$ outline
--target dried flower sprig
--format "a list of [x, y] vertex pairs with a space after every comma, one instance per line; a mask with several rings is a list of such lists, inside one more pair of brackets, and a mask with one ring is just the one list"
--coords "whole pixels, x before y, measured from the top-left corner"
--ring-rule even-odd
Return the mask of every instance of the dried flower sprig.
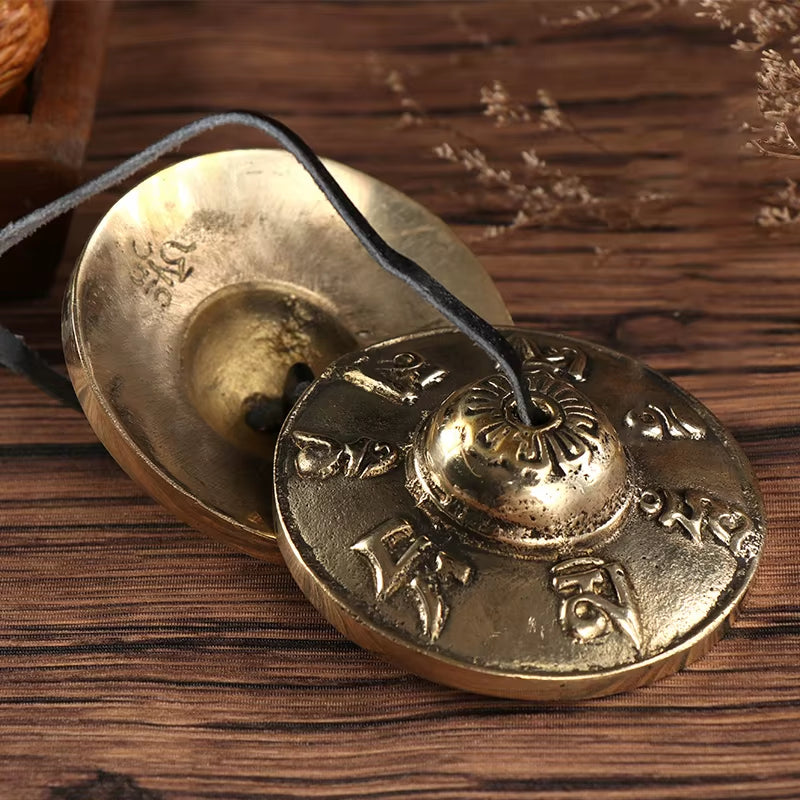
[[791, 179], [787, 179], [785, 186], [769, 199], [767, 203], [760, 208], [756, 223], [762, 227], [780, 227], [790, 225], [797, 225], [800, 221], [800, 190], [797, 183]]
[[[693, 7], [696, 16], [710, 21], [736, 38], [731, 47], [739, 51], [760, 53], [761, 64], [756, 74], [758, 107], [765, 124], [759, 125], [746, 124], [741, 127], [752, 136], [747, 145], [763, 155], [787, 159], [800, 159], [800, 67], [797, 57], [800, 53], [800, 0], [653, 0], [649, 2], [626, 0], [599, 11], [591, 6], [582, 7], [569, 16], [550, 24], [572, 25], [607, 20], [625, 13], [636, 13], [642, 16], [651, 16], [672, 7]], [[800, 213], [800, 200], [796, 183], [788, 178], [785, 187], [760, 208], [757, 221], [760, 226], [768, 227], [797, 224]]]
[[[800, 26], [800, 4], [794, 0], [753, 0], [746, 2], [739, 0], [698, 0], [700, 8], [696, 13], [697, 17], [706, 18], [737, 37], [732, 46], [735, 50], [750, 51], [759, 51], [795, 36]], [[748, 38], [741, 38], [743, 34]]]
[[653, 17], [670, 9], [694, 7], [696, 17], [707, 19], [738, 38], [733, 44], [734, 49], [754, 51], [763, 49], [788, 36], [792, 36], [800, 25], [800, 5], [794, 0], [626, 0], [601, 9], [590, 5], [582, 6], [566, 16], [556, 19], [542, 19], [543, 23], [553, 26], [564, 26], [606, 21], [622, 15], [630, 15], [641, 19]]
[[[398, 71], [392, 70], [384, 74], [384, 83], [397, 98], [402, 110], [401, 123], [403, 127], [423, 127], [447, 133], [447, 140], [433, 149], [436, 156], [444, 160], [461, 165], [496, 202], [513, 215], [509, 223], [486, 227], [483, 236], [491, 238], [521, 227], [542, 227], [558, 225], [573, 227], [592, 225], [613, 229], [641, 227], [644, 208], [665, 198], [653, 192], [641, 192], [630, 198], [604, 197], [593, 192], [583, 179], [550, 165], [531, 147], [520, 152], [525, 175], [517, 177], [510, 169], [497, 167], [489, 158], [484, 144], [456, 127], [431, 115], [408, 91], [404, 78]], [[480, 89], [482, 115], [491, 120], [494, 128], [505, 128], [512, 125], [522, 126], [533, 135], [567, 130], [603, 152], [603, 146], [578, 129], [547, 90], [539, 89], [536, 94], [536, 104], [529, 106], [516, 102], [502, 82], [495, 81]]]
[[459, 129], [445, 121], [431, 115], [427, 111], [408, 91], [403, 75], [397, 70], [384, 71], [379, 60], [375, 56], [372, 61], [373, 72], [378, 80], [383, 83], [396, 98], [401, 108], [400, 126], [404, 128], [421, 127], [439, 130], [461, 141], [478, 145], [477, 141]]
[[591, 5], [582, 6], [574, 10], [568, 15], [558, 18], [552, 19], [545, 16], [541, 18], [542, 24], [552, 27], [565, 27], [594, 22], [608, 21], [622, 15], [630, 14], [643, 18], [652, 17], [667, 9], [686, 5], [691, 0], [625, 0], [625, 2], [616, 3], [610, 6], [599, 9]]
[[494, 80], [491, 85], [482, 87], [480, 91], [480, 101], [484, 109], [483, 114], [492, 119], [496, 127], [504, 127], [517, 123], [527, 123], [531, 130], [541, 132], [561, 130], [567, 130], [600, 151], [607, 152], [606, 148], [599, 142], [582, 131], [562, 109], [547, 89], [539, 88], [536, 92], [536, 104], [530, 107], [514, 102], [506, 88], [500, 81]]
[[[504, 127], [516, 122], [530, 122], [533, 118], [527, 106], [514, 103], [504, 85], [499, 81], [495, 80], [491, 86], [482, 87], [480, 91], [480, 101], [484, 108], [483, 114], [492, 119], [497, 127]], [[539, 90], [540, 96], [544, 98], [544, 111], [539, 124], [542, 129], [555, 129], [563, 126], [562, 118], [558, 107], [544, 90]]]
[[[785, 159], [800, 159], [800, 67], [794, 57], [800, 52], [800, 0], [757, 0], [747, 3], [735, 3], [731, 0], [699, 0], [711, 19], [737, 37], [732, 47], [739, 51], [760, 53], [760, 67], [756, 73], [758, 107], [765, 124], [756, 126], [747, 124], [742, 127], [752, 136], [747, 145], [763, 155]], [[800, 194], [796, 181], [787, 178], [783, 187], [760, 207], [755, 221], [760, 227], [770, 228], [796, 226], [800, 221]], [[744, 12], [744, 16], [738, 20], [733, 15]]]
[[553, 226], [582, 227], [596, 225], [611, 229], [630, 228], [640, 224], [640, 213], [645, 205], [664, 198], [653, 193], [641, 193], [631, 200], [597, 196], [579, 176], [566, 174], [561, 169], [551, 166], [532, 149], [525, 150], [521, 154], [526, 176], [521, 180], [509, 169], [494, 166], [481, 149], [473, 147], [455, 147], [445, 143], [433, 149], [436, 155], [446, 161], [459, 164], [488, 190], [499, 190], [514, 216], [508, 224], [488, 226], [484, 232], [484, 238], [493, 238], [520, 227], [548, 227]]
[[[800, 158], [800, 146], [798, 142], [800, 122], [800, 67], [794, 59], [786, 59], [778, 51], [767, 49], [761, 55], [761, 67], [756, 76], [758, 85], [757, 96], [760, 113], [771, 128], [766, 135], [752, 139], [750, 144], [762, 154], [784, 158]], [[750, 128], [753, 132], [760, 133], [762, 129]]]

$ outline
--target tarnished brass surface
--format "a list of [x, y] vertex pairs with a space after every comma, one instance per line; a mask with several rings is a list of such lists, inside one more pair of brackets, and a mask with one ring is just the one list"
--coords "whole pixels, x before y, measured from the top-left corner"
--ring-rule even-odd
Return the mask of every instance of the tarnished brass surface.
[[346, 356], [330, 366], [297, 403], [279, 436], [275, 460], [276, 522], [281, 550], [296, 580], [317, 608], [344, 634], [427, 678], [476, 692], [539, 700], [570, 700], [627, 690], [671, 673], [704, 654], [723, 633], [754, 573], [765, 535], [762, 503], [749, 467], [737, 445], [708, 409], [667, 379], [630, 358], [590, 343], [510, 328], [506, 332], [523, 357], [526, 379], [540, 418], [529, 428], [517, 421], [509, 389], [482, 351], [459, 333], [447, 331], [404, 337]]
[[[218, 153], [184, 161], [142, 182], [115, 204], [93, 233], [77, 265], [65, 301], [63, 340], [71, 379], [95, 432], [123, 468], [163, 505], [194, 526], [259, 557], [275, 557], [270, 485], [274, 434], [255, 432], [245, 421], [246, 411], [261, 400], [272, 401], [281, 396], [288, 369], [295, 363], [307, 363], [317, 374], [337, 356], [381, 339], [441, 325], [441, 317], [412, 290], [378, 268], [292, 156], [270, 149]], [[464, 301], [493, 323], [506, 324], [510, 318], [493, 284], [476, 259], [439, 219], [394, 189], [340, 164], [325, 162], [353, 201], [389, 243], [423, 265]]]
[[629, 501], [632, 489], [623, 445], [603, 411], [574, 386], [545, 370], [528, 376], [528, 388], [543, 419], [527, 427], [517, 418], [507, 381], [495, 375], [455, 392], [422, 425], [414, 438], [411, 477], [420, 503], [430, 502], [450, 520], [495, 542], [542, 549], [569, 546], [611, 530]]

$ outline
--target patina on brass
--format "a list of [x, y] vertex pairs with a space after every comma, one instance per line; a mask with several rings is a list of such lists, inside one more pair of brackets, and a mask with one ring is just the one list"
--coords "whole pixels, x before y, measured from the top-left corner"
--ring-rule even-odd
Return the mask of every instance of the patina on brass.
[[[271, 461], [280, 415], [275, 412], [292, 366], [302, 364], [318, 374], [339, 355], [388, 337], [441, 325], [441, 317], [411, 289], [378, 268], [292, 155], [280, 151], [250, 150], [217, 153], [181, 162], [145, 180], [116, 203], [95, 230], [77, 264], [65, 302], [63, 336], [70, 376], [94, 431], [123, 468], [162, 504], [193, 526], [260, 557], [275, 558], [271, 502]], [[394, 189], [343, 165], [325, 162], [351, 199], [390, 244], [420, 264], [491, 323], [506, 324], [510, 318], [493, 284], [476, 259], [441, 220]]]
[[627, 460], [621, 441], [602, 410], [571, 384], [544, 370], [527, 376], [528, 390], [542, 417], [529, 427], [519, 421], [507, 382], [496, 375], [453, 393], [421, 426], [414, 436], [412, 480], [420, 486], [415, 492], [421, 503], [429, 502], [452, 521], [492, 541], [536, 548], [566, 547], [608, 531], [620, 518], [632, 494]]
[[280, 433], [275, 458], [276, 522], [281, 550], [296, 580], [317, 608], [344, 634], [429, 679], [476, 692], [537, 700], [572, 700], [630, 689], [669, 674], [704, 654], [726, 629], [754, 573], [764, 538], [763, 507], [748, 464], [729, 434], [705, 407], [665, 378], [632, 359], [593, 344], [553, 335], [507, 328], [506, 333], [522, 357], [524, 378], [537, 415], [530, 427], [519, 422], [509, 387], [483, 352], [462, 335], [451, 330], [403, 337], [346, 356], [330, 366], [297, 403]]

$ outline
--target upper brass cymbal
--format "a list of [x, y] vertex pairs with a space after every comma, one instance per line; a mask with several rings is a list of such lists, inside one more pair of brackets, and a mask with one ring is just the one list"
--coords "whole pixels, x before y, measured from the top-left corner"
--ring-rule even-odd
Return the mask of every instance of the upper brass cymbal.
[[[443, 319], [410, 288], [378, 268], [292, 155], [274, 150], [240, 150], [206, 155], [171, 166], [139, 184], [115, 204], [92, 234], [77, 264], [64, 302], [63, 339], [69, 373], [83, 408], [98, 437], [124, 469], [164, 506], [193, 526], [259, 557], [275, 557], [271, 502], [271, 464], [276, 434], [257, 432], [245, 420], [249, 408], [280, 398], [291, 366], [306, 363], [316, 375], [340, 355], [389, 337], [440, 326]], [[440, 219], [393, 188], [339, 163], [324, 163], [364, 215], [391, 245], [422, 265], [457, 296], [494, 325], [511, 319], [494, 285], [477, 260]]]

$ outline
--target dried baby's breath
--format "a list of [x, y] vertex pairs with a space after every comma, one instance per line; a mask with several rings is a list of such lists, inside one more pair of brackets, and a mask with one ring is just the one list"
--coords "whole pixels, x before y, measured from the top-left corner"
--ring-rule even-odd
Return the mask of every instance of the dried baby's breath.
[[736, 35], [744, 31], [746, 26], [743, 21], [736, 21], [734, 18], [734, 3], [727, 0], [699, 0], [700, 10], [696, 11], [696, 16], [700, 18], [704, 18], [714, 23], [721, 29]]
[[548, 90], [543, 88], [536, 89], [536, 102], [528, 106], [516, 102], [511, 96], [504, 84], [496, 80], [492, 84], [481, 88], [480, 101], [484, 109], [483, 114], [492, 119], [496, 127], [506, 127], [513, 124], [526, 124], [532, 132], [567, 130], [602, 152], [608, 152], [604, 146], [579, 128], [563, 110]]
[[529, 122], [532, 117], [530, 111], [523, 105], [514, 103], [504, 85], [499, 81], [495, 80], [490, 86], [482, 87], [480, 91], [480, 102], [484, 108], [483, 114], [492, 119], [498, 127], [506, 126], [514, 122]]
[[800, 25], [800, 4], [794, 0], [750, 0], [746, 3], [741, 0], [698, 0], [700, 8], [696, 13], [698, 17], [706, 18], [738, 38], [732, 45], [734, 49], [746, 51], [758, 51], [775, 44], [796, 34]]
[[662, 196], [652, 193], [641, 193], [632, 198], [623, 199], [601, 196], [594, 193], [580, 176], [568, 173], [547, 163], [533, 148], [521, 152], [521, 176], [507, 168], [499, 168], [492, 163], [484, 151], [477, 147], [457, 146], [445, 143], [434, 148], [434, 153], [443, 160], [460, 165], [486, 189], [497, 192], [513, 216], [507, 224], [489, 226], [484, 233], [485, 237], [492, 238], [521, 227], [548, 227], [553, 226], [582, 227], [588, 224], [614, 229], [634, 227], [639, 224], [639, 216], [645, 205], [663, 200]]
[[423, 110], [409, 94], [406, 88], [405, 82], [400, 72], [396, 70], [390, 70], [385, 77], [385, 83], [388, 88], [397, 98], [403, 110], [401, 121], [403, 125], [412, 126], [421, 124], [424, 114]]
[[675, 8], [693, 9], [697, 17], [706, 19], [737, 38], [732, 47], [743, 50], [759, 50], [797, 31], [800, 24], [800, 4], [795, 0], [626, 0], [609, 6], [597, 7], [589, 5], [579, 7], [569, 14], [557, 19], [543, 19], [545, 23], [552, 26], [563, 26], [605, 21], [624, 15], [641, 19], [651, 17]]
[[541, 20], [543, 24], [553, 27], [565, 27], [594, 22], [607, 21], [622, 15], [633, 15], [644, 18], [653, 16], [668, 9], [687, 5], [691, 0], [626, 0], [626, 1], [599, 8], [591, 5], [582, 6], [574, 10], [568, 15], [553, 19], [544, 16]]
[[800, 224], [800, 193], [797, 182], [787, 178], [785, 186], [772, 197], [760, 208], [757, 220], [758, 225], [765, 227], [777, 227]]
[[784, 57], [776, 50], [765, 50], [761, 56], [761, 67], [757, 74], [757, 94], [759, 109], [764, 119], [768, 124], [766, 134], [752, 140], [752, 145], [764, 154], [785, 158], [800, 158], [800, 147], [797, 140], [798, 125], [800, 124], [800, 67], [794, 59]]
[[541, 19], [542, 24], [557, 27], [564, 27], [572, 25], [578, 25], [589, 22], [595, 22], [606, 19], [612, 18], [620, 13], [623, 8], [619, 5], [615, 5], [601, 11], [590, 5], [586, 5], [574, 10], [568, 15], [556, 18], [550, 18], [544, 15]]
[[[756, 126], [747, 124], [742, 128], [752, 135], [749, 146], [764, 155], [787, 159], [800, 159], [800, 68], [795, 58], [800, 49], [800, 0], [754, 0], [747, 2], [732, 0], [699, 0], [703, 10], [698, 14], [707, 17], [737, 37], [732, 46], [735, 50], [760, 53], [760, 66], [756, 74], [757, 103], [765, 124]], [[760, 207], [756, 220], [760, 227], [773, 228], [796, 225], [800, 220], [800, 195], [796, 181], [787, 179], [784, 187]]]
[[541, 131], [551, 131], [561, 129], [574, 129], [574, 126], [564, 113], [549, 91], [542, 88], [537, 89], [535, 105], [529, 107], [514, 101], [506, 87], [496, 79], [491, 85], [482, 87], [480, 91], [480, 99], [484, 115], [492, 119], [497, 127], [503, 127], [516, 123], [529, 123]]
[[[763, 121], [761, 125], [744, 124], [741, 129], [752, 135], [748, 145], [764, 155], [787, 159], [800, 159], [800, 16], [800, 0], [653, 0], [647, 3], [630, 0], [598, 10], [590, 6], [583, 6], [554, 24], [571, 25], [607, 20], [625, 13], [635, 13], [648, 16], [678, 6], [693, 10], [697, 17], [708, 20], [734, 37], [731, 47], [738, 51], [759, 53], [760, 66], [756, 73], [757, 102]], [[760, 208], [757, 223], [765, 228], [796, 224], [800, 215], [800, 200], [795, 182], [787, 178], [786, 187]]]
[[[470, 174], [486, 193], [486, 200], [502, 207], [511, 217], [508, 223], [486, 227], [484, 236], [495, 237], [517, 228], [556, 226], [580, 227], [588, 225], [616, 229], [641, 226], [641, 214], [646, 207], [665, 198], [653, 192], [641, 192], [632, 197], [607, 197], [594, 192], [582, 178], [547, 163], [532, 146], [520, 151], [521, 164], [515, 170], [498, 166], [489, 155], [487, 144], [429, 113], [409, 92], [403, 76], [393, 69], [384, 75], [384, 83], [397, 98], [402, 110], [401, 122], [404, 127], [423, 127], [447, 133], [447, 139], [432, 150], [439, 159], [459, 165]], [[521, 126], [533, 136], [563, 131], [575, 135], [604, 152], [603, 147], [576, 127], [546, 88], [537, 90], [535, 103], [528, 105], [517, 102], [502, 82], [494, 81], [481, 88], [479, 98], [483, 115], [493, 123], [492, 128], [505, 128], [512, 125]]]
[[568, 127], [572, 128], [574, 127], [568, 120], [559, 106], [547, 90], [541, 88], [537, 90], [537, 102], [540, 109], [540, 127], [544, 130], [553, 130]]

